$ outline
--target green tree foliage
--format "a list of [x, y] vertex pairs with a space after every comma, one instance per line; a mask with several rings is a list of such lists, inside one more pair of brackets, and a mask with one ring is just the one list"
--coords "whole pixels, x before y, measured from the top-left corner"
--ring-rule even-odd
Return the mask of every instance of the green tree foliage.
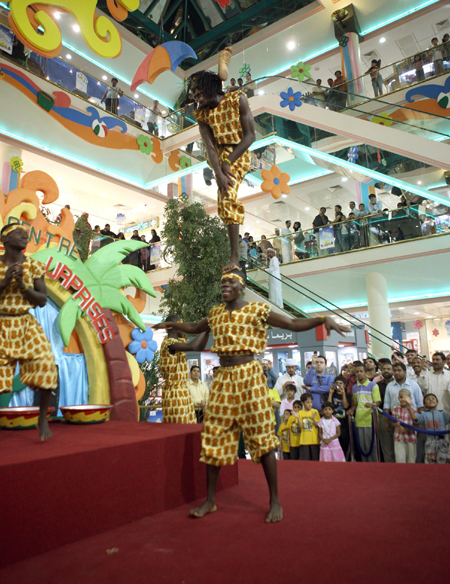
[[93, 236], [93, 231], [91, 226], [88, 221], [88, 215], [85, 213], [83, 213], [76, 222], [74, 227], [73, 236], [73, 240], [77, 247], [81, 261], [84, 262], [86, 261], [89, 255], [89, 249], [90, 241]]
[[167, 242], [166, 254], [177, 267], [175, 278], [169, 280], [169, 286], [165, 289], [161, 305], [162, 312], [167, 315], [171, 313], [178, 314], [185, 322], [198, 321], [205, 317], [213, 305], [221, 302], [220, 283], [222, 268], [228, 261], [230, 252], [227, 231], [219, 218], [208, 215], [201, 203], [191, 203], [187, 196], [183, 196], [178, 199], [172, 199], [166, 204], [165, 211], [166, 222], [161, 235]]

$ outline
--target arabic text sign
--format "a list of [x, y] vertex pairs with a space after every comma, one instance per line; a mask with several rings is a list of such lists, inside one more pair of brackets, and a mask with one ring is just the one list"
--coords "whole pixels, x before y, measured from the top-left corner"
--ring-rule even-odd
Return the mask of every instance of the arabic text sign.
[[291, 331], [285, 331], [277, 329], [278, 330], [267, 330], [267, 341], [269, 345], [291, 344], [295, 344], [297, 342], [295, 333]]

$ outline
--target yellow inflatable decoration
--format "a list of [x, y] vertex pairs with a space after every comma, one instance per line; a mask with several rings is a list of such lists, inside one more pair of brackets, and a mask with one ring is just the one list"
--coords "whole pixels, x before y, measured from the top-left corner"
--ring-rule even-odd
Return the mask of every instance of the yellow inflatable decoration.
[[[97, 0], [47, 0], [37, 3], [32, 0], [10, 0], [10, 6], [9, 22], [16, 36], [23, 44], [35, 52], [45, 57], [52, 58], [59, 54], [62, 44], [62, 37], [54, 12], [69, 12], [77, 21], [84, 39], [91, 50], [101, 57], [108, 58], [115, 58], [120, 55], [122, 48], [122, 41], [119, 33], [112, 21], [103, 15], [98, 15], [96, 11]], [[139, 7], [139, 0], [120, 0], [121, 7], [126, 10], [133, 11]], [[37, 30], [39, 26], [44, 30], [42, 35]]]

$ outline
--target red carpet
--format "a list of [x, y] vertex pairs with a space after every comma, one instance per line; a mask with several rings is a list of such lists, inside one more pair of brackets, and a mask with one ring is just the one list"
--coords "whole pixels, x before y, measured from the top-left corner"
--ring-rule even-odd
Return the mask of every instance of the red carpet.
[[[38, 431], [31, 430], [22, 432], [0, 431], [0, 491], [1, 495], [0, 566], [15, 562], [176, 507], [205, 496], [205, 465], [199, 462], [201, 425], [148, 424], [142, 423], [108, 422], [100, 425], [84, 426], [72, 426], [64, 424], [52, 424], [53, 438], [45, 443], [38, 442]], [[238, 480], [237, 468], [230, 467], [221, 479], [221, 488], [237, 485]]]
[[[217, 496], [218, 512], [200, 520], [188, 518], [189, 505], [161, 513], [8, 567], [0, 572], [0, 583], [7, 584], [30, 582], [37, 584], [161, 584], [276, 584], [280, 582], [298, 583], [393, 584], [442, 584], [448, 580], [449, 502], [446, 491], [450, 476], [450, 468], [446, 466], [280, 462], [279, 466], [280, 492], [285, 513], [284, 522], [265, 526], [264, 519], [267, 508], [267, 493], [261, 468], [248, 461], [239, 464], [240, 484], [222, 492]], [[60, 515], [59, 519], [67, 529], [71, 528], [70, 517]]]

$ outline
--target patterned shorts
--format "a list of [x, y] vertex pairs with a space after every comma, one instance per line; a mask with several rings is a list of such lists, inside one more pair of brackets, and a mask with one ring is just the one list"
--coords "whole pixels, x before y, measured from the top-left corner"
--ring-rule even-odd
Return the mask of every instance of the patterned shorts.
[[162, 392], [162, 411], [163, 415], [162, 420], [163, 423], [173, 423], [188, 424], [197, 423], [193, 402], [189, 390], [185, 384], [170, 384], [165, 383]]
[[21, 381], [33, 390], [41, 389], [55, 389], [57, 385], [57, 374], [55, 362], [50, 344], [43, 330], [33, 315], [27, 314], [22, 316], [10, 317], [0, 316], [0, 393], [12, 392], [15, 371], [17, 362], [19, 362]]
[[[248, 150], [244, 155], [239, 158], [231, 167], [231, 171], [235, 176], [233, 187], [229, 188], [227, 192], [227, 198], [223, 197], [218, 190], [218, 214], [224, 224], [243, 224], [245, 214], [243, 204], [238, 201], [238, 190], [244, 178], [248, 172], [250, 167], [251, 155]], [[218, 146], [219, 159], [221, 162], [233, 152], [233, 147], [228, 147]]]
[[232, 367], [220, 367], [212, 385], [202, 433], [202, 449], [200, 459], [204, 463], [215, 466], [232, 465], [237, 459], [238, 446], [241, 429], [243, 431], [245, 444], [251, 455], [254, 462], [259, 462], [261, 457], [278, 447], [278, 440], [275, 435], [273, 420], [273, 412], [266, 379], [259, 361], [254, 360], [248, 363]]

